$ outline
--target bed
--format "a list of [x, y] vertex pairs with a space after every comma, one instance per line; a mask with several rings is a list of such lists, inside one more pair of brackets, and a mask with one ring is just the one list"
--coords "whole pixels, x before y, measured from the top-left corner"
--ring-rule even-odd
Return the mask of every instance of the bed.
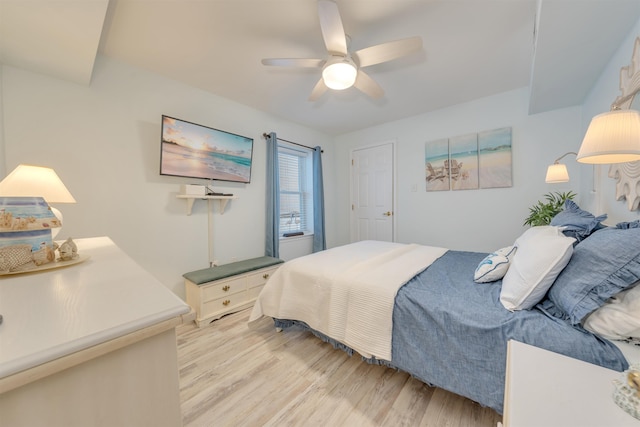
[[462, 395], [502, 413], [503, 407], [507, 341], [512, 339], [619, 371], [627, 370], [630, 358], [638, 356], [640, 287], [636, 285], [640, 278], [640, 223], [625, 223], [606, 228], [595, 218], [579, 210], [578, 216], [565, 212], [553, 225], [528, 229], [512, 245], [489, 254], [410, 244], [368, 241], [341, 246], [286, 262], [270, 279], [256, 301], [249, 322], [268, 316], [274, 318], [277, 327], [284, 328], [297, 324], [310, 329], [319, 337], [350, 353], [357, 352], [368, 362], [382, 364], [405, 371], [424, 382]]

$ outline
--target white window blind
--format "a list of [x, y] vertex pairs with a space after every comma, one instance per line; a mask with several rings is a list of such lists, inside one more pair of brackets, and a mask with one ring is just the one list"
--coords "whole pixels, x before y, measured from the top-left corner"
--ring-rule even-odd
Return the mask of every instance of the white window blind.
[[286, 233], [301, 232], [308, 234], [312, 232], [312, 200], [311, 153], [303, 148], [291, 147], [279, 144], [278, 151], [280, 190], [280, 231], [281, 235]]

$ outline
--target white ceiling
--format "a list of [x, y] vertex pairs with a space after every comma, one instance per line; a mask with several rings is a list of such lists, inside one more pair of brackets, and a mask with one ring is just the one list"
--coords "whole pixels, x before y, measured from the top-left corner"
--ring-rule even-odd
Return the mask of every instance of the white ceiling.
[[366, 72], [383, 87], [386, 96], [374, 101], [354, 88], [339, 92], [330, 91], [313, 103], [306, 100], [321, 74], [319, 69], [288, 69], [261, 66], [260, 59], [274, 57], [325, 58], [326, 53], [318, 23], [316, 0], [0, 0], [0, 63], [48, 74], [82, 84], [89, 84], [94, 62], [98, 53], [171, 78], [334, 136], [529, 85], [531, 114], [581, 104], [610, 58], [640, 17], [640, 0], [337, 0], [346, 32], [351, 36], [351, 50], [416, 35], [422, 36], [424, 50], [407, 58], [368, 67]]

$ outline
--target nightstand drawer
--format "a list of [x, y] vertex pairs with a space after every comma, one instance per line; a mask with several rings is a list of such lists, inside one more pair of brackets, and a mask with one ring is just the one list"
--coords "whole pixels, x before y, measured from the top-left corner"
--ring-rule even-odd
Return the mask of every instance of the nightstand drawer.
[[203, 298], [203, 302], [207, 302], [216, 299], [235, 294], [246, 290], [246, 277], [241, 277], [222, 281], [212, 282], [216, 284], [206, 285], [201, 285], [201, 287]]
[[246, 292], [242, 292], [231, 295], [225, 296], [225, 297], [209, 301], [202, 304], [202, 310], [201, 317], [205, 318], [204, 317], [231, 309], [236, 306], [246, 303], [247, 298], [246, 296]]
[[259, 286], [253, 287], [248, 289], [247, 294], [247, 296], [249, 300], [253, 300], [257, 299], [257, 298], [264, 286], [265, 285], [261, 285]]
[[247, 288], [249, 289], [255, 287], [264, 285], [269, 278], [278, 268], [269, 268], [271, 269], [266, 269], [258, 271], [258, 272], [247, 275]]

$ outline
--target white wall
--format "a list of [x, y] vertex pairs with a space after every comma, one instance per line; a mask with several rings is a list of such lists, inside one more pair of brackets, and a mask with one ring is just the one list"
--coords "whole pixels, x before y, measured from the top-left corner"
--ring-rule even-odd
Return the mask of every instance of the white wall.
[[3, 81], [2, 77], [3, 73], [3, 68], [0, 64], [0, 177], [4, 177], [6, 175], [4, 158], [5, 160], [4, 137], [4, 129], [3, 98]]
[[[632, 56], [635, 39], [640, 35], [640, 22], [639, 20], [612, 58], [596, 84], [592, 89], [583, 106], [583, 112], [582, 135], [584, 135], [592, 117], [609, 110], [612, 103], [621, 93], [620, 88], [620, 68], [630, 65]], [[615, 194], [616, 181], [608, 177], [609, 165], [595, 166], [583, 165], [581, 168], [583, 193], [588, 194], [588, 189], [593, 188], [595, 183], [596, 192], [591, 193], [591, 197], [584, 204], [595, 212], [608, 214], [608, 223], [613, 225], [621, 221], [629, 221], [639, 219], [640, 215], [639, 211], [629, 212], [625, 201], [615, 201]]]
[[[579, 106], [531, 116], [528, 115], [528, 90], [524, 88], [429, 113], [339, 136], [335, 145], [338, 182], [349, 182], [350, 165], [349, 160], [350, 152], [355, 148], [396, 139], [397, 145], [396, 198], [396, 241], [408, 243], [413, 242], [462, 250], [489, 251], [511, 244], [524, 229], [521, 224], [528, 215], [528, 208], [549, 191], [578, 190], [580, 179], [579, 169], [569, 156], [566, 161], [572, 181], [567, 184], [545, 184], [546, 167], [566, 151], [576, 151], [581, 137], [581, 111]], [[425, 192], [424, 146], [429, 141], [508, 126], [512, 127], [513, 188], [436, 192]], [[342, 238], [342, 243], [347, 243], [349, 238], [349, 188], [345, 186], [339, 191], [337, 205], [342, 207], [336, 230]], [[413, 184], [419, 188], [417, 192], [410, 191]]]
[[[265, 151], [263, 132], [274, 131], [283, 138], [311, 146], [320, 145], [324, 150], [323, 159], [325, 171], [332, 167], [332, 139], [323, 134], [151, 73], [102, 57], [98, 57], [90, 87], [86, 87], [7, 66], [2, 69], [4, 117], [5, 156], [0, 163], [9, 171], [22, 162], [53, 167], [79, 203], [72, 205], [57, 205], [64, 212], [65, 224], [58, 238], [108, 235], [126, 252], [176, 294], [184, 296], [182, 273], [208, 267], [207, 232], [207, 203], [197, 200], [191, 216], [186, 216], [186, 201], [175, 198], [181, 184], [203, 182], [159, 175], [160, 139], [160, 121], [163, 114], [254, 138], [252, 181], [248, 184], [218, 183], [214, 188], [236, 194], [240, 198], [230, 202], [224, 215], [214, 214], [214, 257], [222, 263], [264, 255]], [[333, 186], [331, 174], [325, 172], [327, 189]], [[333, 205], [329, 197], [326, 202], [329, 210]]]
[[[192, 216], [187, 216], [185, 202], [175, 198], [180, 184], [194, 181], [158, 175], [161, 114], [166, 114], [254, 138], [254, 166], [251, 185], [221, 183], [215, 188], [234, 193], [240, 198], [231, 202], [224, 215], [214, 214], [214, 256], [222, 263], [263, 255], [264, 223], [264, 131], [276, 131], [281, 138], [324, 147], [327, 246], [349, 243], [350, 192], [348, 185], [352, 149], [388, 141], [396, 141], [397, 164], [396, 183], [396, 240], [467, 250], [490, 251], [509, 244], [523, 231], [522, 223], [531, 205], [549, 191], [578, 191], [580, 204], [596, 213], [607, 212], [613, 221], [637, 218], [638, 213], [629, 214], [623, 202], [614, 202], [615, 182], [606, 176], [608, 167], [600, 167], [598, 193], [592, 195], [593, 167], [577, 164], [571, 155], [564, 159], [572, 178], [569, 184], [552, 185], [543, 183], [547, 165], [566, 151], [577, 151], [591, 116], [606, 110], [618, 94], [619, 67], [629, 64], [636, 35], [640, 34], [640, 22], [621, 46], [583, 106], [568, 108], [531, 116], [527, 114], [528, 92], [525, 88], [331, 138], [323, 134], [171, 80], [98, 56], [91, 85], [86, 87], [6, 66], [0, 66], [0, 177], [22, 162], [54, 167], [79, 202], [74, 205], [58, 205], [65, 212], [65, 226], [60, 237], [84, 237], [107, 235], [176, 294], [183, 295], [182, 273], [208, 266], [206, 203], [197, 200]], [[503, 127], [513, 127], [513, 188], [439, 192], [425, 192], [424, 145], [427, 141]], [[309, 240], [291, 240], [281, 248], [283, 258], [289, 259], [309, 250]]]

